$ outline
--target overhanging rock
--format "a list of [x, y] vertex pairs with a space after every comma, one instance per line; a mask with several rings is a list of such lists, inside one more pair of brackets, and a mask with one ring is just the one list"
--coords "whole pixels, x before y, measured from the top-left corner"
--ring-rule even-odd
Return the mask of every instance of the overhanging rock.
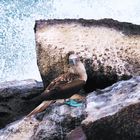
[[[140, 74], [140, 25], [135, 25], [130, 23], [120, 22], [110, 19], [95, 20], [73, 19], [61, 19], [57, 20], [55, 19], [53, 20], [42, 20], [36, 21], [35, 28], [36, 47], [37, 53], [37, 61], [38, 65], [43, 81], [45, 88], [50, 82], [50, 81], [60, 74], [67, 71], [67, 53], [70, 51], [74, 51], [79, 54], [79, 55], [84, 62], [85, 63], [88, 75], [88, 80], [87, 85], [92, 88], [92, 89], [97, 88], [103, 88], [119, 80], [120, 79], [124, 79], [130, 76], [135, 76]], [[92, 85], [90, 86], [90, 82]]]
[[29, 101], [28, 100], [38, 95], [42, 92], [43, 88], [43, 86], [42, 82], [38, 82], [34, 80], [28, 79], [29, 80], [16, 81], [12, 81], [0, 83], [0, 128], [3, 127], [9, 123], [18, 119], [21, 118], [28, 113], [34, 108], [37, 107], [33, 104], [31, 104], [27, 106], [28, 105], [24, 103]]

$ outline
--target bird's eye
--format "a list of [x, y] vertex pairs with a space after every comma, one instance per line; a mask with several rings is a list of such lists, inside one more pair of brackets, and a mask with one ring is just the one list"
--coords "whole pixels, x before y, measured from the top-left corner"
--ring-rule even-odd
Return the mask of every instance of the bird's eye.
[[73, 64], [73, 60], [71, 59], [69, 59], [69, 64]]
[[79, 58], [75, 58], [75, 61], [79, 61]]

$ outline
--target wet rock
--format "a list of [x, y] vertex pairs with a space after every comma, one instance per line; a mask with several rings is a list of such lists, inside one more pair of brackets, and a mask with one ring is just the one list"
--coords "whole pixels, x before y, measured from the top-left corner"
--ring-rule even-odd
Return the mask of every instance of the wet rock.
[[83, 126], [84, 131], [88, 138], [88, 140], [139, 140], [140, 138], [140, 103], [135, 103], [137, 104], [130, 105], [120, 110], [116, 113], [113, 115], [108, 115], [99, 119], [100, 120], [95, 120], [94, 122], [90, 122], [86, 125]]
[[82, 128], [83, 127], [78, 127], [73, 130], [68, 134], [67, 135], [65, 139], [66, 140], [87, 140], [86, 136]]
[[34, 108], [34, 105], [26, 106], [24, 106], [24, 101], [28, 101], [27, 100], [36, 96], [42, 92], [43, 86], [42, 82], [38, 82], [34, 80], [25, 80], [21, 81], [16, 81], [6, 82], [0, 83], [0, 127], [4, 127], [7, 124], [22, 117], [23, 115], [27, 114], [27, 112], [31, 111], [32, 108]]
[[71, 107], [62, 103], [57, 102], [48, 107], [45, 111], [30, 118], [25, 118], [17, 122], [15, 122], [0, 131], [0, 140], [17, 140], [14, 138], [19, 138], [22, 140], [64, 140], [70, 140], [76, 138], [76, 140], [119, 140], [138, 140], [140, 137], [140, 109], [139, 111], [140, 105], [140, 77], [138, 76], [126, 81], [121, 81], [109, 87], [102, 90], [98, 90], [89, 94], [86, 98], [86, 101], [84, 102], [82, 107]]
[[44, 140], [44, 139], [49, 140], [63, 140], [67, 133], [69, 132], [76, 127], [80, 125], [82, 120], [85, 118], [84, 114], [85, 106], [75, 108], [62, 104], [58, 104], [56, 103], [48, 108], [45, 113], [42, 119], [43, 120], [38, 120], [36, 116], [35, 117], [27, 118], [25, 117], [21, 120], [13, 123], [8, 126], [4, 129], [0, 131], [0, 140]]
[[136, 140], [140, 138], [140, 132], [139, 134], [140, 127], [140, 123], [139, 121], [140, 117], [140, 113], [139, 109], [140, 105], [140, 77], [136, 77], [132, 79], [127, 81], [121, 81], [114, 85], [103, 90], [102, 89], [103, 94], [99, 94], [95, 92], [91, 93], [87, 98], [87, 106], [86, 111], [88, 115], [86, 119], [82, 122], [82, 125], [88, 139], [101, 140]]
[[[92, 121], [99, 119], [103, 117], [105, 117], [109, 115], [112, 115], [117, 112], [121, 109], [132, 104], [138, 103], [140, 95], [139, 96], [140, 90], [140, 77], [135, 77], [130, 80], [126, 81], [121, 81], [116, 84], [115, 84], [110, 87], [103, 89], [105, 90], [100, 90], [103, 92], [99, 94], [97, 94], [101, 91], [94, 92], [88, 95], [87, 98], [87, 106], [86, 110], [88, 114], [88, 117], [86, 118], [85, 122], [89, 120]], [[92, 112], [90, 111], [93, 110]], [[93, 120], [90, 119], [92, 118]]]
[[60, 74], [67, 71], [67, 53], [70, 51], [75, 51], [80, 56], [84, 63], [85, 63], [88, 75], [88, 79], [87, 84], [85, 88], [88, 92], [94, 89], [99, 88], [104, 88], [121, 79], [127, 79], [132, 76], [136, 76], [140, 75], [140, 48], [139, 50], [140, 42], [140, 25], [135, 25], [128, 23], [120, 22], [110, 19], [95, 20], [73, 19], [66, 19], [62, 20], [42, 20], [36, 21], [35, 28], [36, 43], [37, 57], [38, 66], [43, 80], [44, 86], [45, 87], [55, 78]]
[[85, 118], [85, 114], [84, 112], [85, 108], [84, 104], [82, 107], [76, 107], [78, 108], [67, 106], [69, 105], [59, 105], [61, 106], [52, 105], [54, 106], [47, 110], [48, 113], [44, 116], [42, 121], [41, 122], [34, 135], [32, 138], [34, 139], [32, 140], [41, 140], [45, 139], [50, 140], [57, 140], [64, 139], [64, 138], [68, 132], [69, 132], [73, 129], [81, 124], [81, 121]]

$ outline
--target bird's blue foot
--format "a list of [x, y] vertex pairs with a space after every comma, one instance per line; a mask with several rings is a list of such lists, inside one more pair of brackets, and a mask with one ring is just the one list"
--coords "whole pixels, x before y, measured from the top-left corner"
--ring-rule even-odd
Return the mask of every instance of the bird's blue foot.
[[70, 106], [77, 107], [81, 107], [82, 105], [82, 103], [79, 103], [74, 100], [70, 99], [70, 100], [65, 102], [65, 104], [69, 105]]

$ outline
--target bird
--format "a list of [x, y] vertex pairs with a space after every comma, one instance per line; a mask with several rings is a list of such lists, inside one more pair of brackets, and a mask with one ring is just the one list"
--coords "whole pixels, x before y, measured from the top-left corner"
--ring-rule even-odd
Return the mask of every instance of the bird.
[[[42, 103], [31, 112], [26, 116], [29, 117], [42, 111], [46, 109], [49, 105], [53, 103], [58, 99], [64, 99], [64, 100], [68, 99], [79, 92], [83, 87], [86, 83], [87, 79], [87, 73], [84, 65], [80, 59], [80, 57], [76, 54], [74, 52], [70, 54], [69, 53], [68, 61], [69, 67], [68, 72], [65, 73], [60, 75], [52, 81], [44, 91], [43, 93], [36, 97], [31, 100], [31, 103]], [[76, 101], [70, 101], [69, 99], [68, 103], [69, 105], [74, 104], [76, 104]]]

